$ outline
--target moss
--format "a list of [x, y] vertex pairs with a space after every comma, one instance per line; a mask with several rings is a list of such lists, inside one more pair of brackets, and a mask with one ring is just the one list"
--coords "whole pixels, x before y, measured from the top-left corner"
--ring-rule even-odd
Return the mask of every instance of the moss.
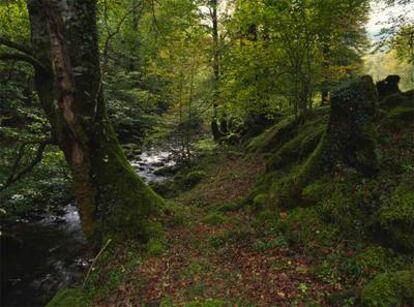
[[406, 249], [414, 252], [414, 184], [411, 182], [412, 178], [407, 178], [405, 182], [403, 182], [396, 188], [391, 197], [391, 198], [382, 205], [378, 213], [378, 221], [382, 231], [384, 231], [387, 237], [386, 240], [394, 246]]
[[255, 210], [263, 210], [265, 207], [269, 200], [268, 194], [266, 193], [261, 193], [263, 194], [258, 194], [258, 195], [254, 197], [253, 202], [253, 206]]
[[257, 214], [253, 222], [253, 226], [259, 234], [265, 235], [272, 234], [276, 234], [281, 230], [280, 227], [280, 219], [278, 211], [266, 210]]
[[223, 204], [218, 207], [217, 210], [223, 212], [230, 212], [237, 211], [242, 208], [244, 204], [243, 200], [239, 200], [237, 201], [231, 202]]
[[334, 224], [338, 226], [346, 233], [350, 233], [362, 235], [365, 225], [361, 222], [367, 218], [360, 209], [361, 209], [355, 197], [356, 196], [347, 190], [348, 186], [336, 185], [328, 192], [328, 196], [324, 197], [316, 208], [318, 211], [322, 219], [326, 222]]
[[361, 300], [363, 306], [398, 306], [411, 305], [414, 301], [414, 271], [398, 271], [400, 272], [388, 273], [382, 273], [377, 276], [362, 290]]
[[98, 201], [100, 204], [97, 212], [100, 219], [99, 229], [102, 234], [121, 238], [137, 238], [143, 241], [147, 241], [151, 238], [153, 229], [158, 227], [159, 223], [158, 219], [162, 215], [162, 211], [165, 206], [164, 200], [146, 185], [129, 163], [121, 149], [112, 128], [112, 127], [104, 125], [103, 139], [96, 148], [92, 166], [94, 171], [96, 183], [99, 188], [98, 193]]
[[361, 281], [370, 280], [380, 273], [389, 272], [393, 272], [408, 269], [413, 260], [413, 256], [397, 253], [393, 250], [379, 245], [370, 245], [356, 252], [354, 256], [346, 259], [344, 267], [347, 275]]
[[47, 307], [83, 307], [92, 306], [92, 304], [87, 297], [83, 291], [79, 289], [74, 289], [66, 288], [64, 289], [58, 291], [58, 292], [53, 298], [46, 306]]
[[184, 277], [189, 279], [193, 279], [194, 277], [198, 277], [203, 274], [207, 272], [211, 269], [212, 265], [208, 260], [207, 258], [196, 258], [191, 260], [187, 267], [183, 270], [182, 275]]
[[167, 181], [157, 182], [153, 182], [149, 185], [154, 191], [160, 195], [165, 198], [171, 198], [177, 196], [177, 195], [180, 191], [179, 192], [179, 187], [175, 180], [165, 180]]
[[183, 181], [183, 184], [187, 187], [192, 187], [199, 183], [206, 175], [207, 174], [203, 171], [192, 171], [186, 175]]
[[121, 285], [131, 281], [138, 282], [142, 282], [142, 276], [136, 276], [136, 270], [143, 261], [143, 255], [144, 253], [143, 246], [135, 241], [124, 241], [122, 244], [115, 242], [109, 245], [107, 249], [102, 253], [95, 264], [95, 269], [91, 271], [89, 278], [86, 283], [84, 290], [88, 297], [89, 297], [94, 301], [105, 301], [113, 295]]
[[188, 307], [224, 307], [229, 305], [229, 304], [221, 300], [215, 299], [213, 299], [209, 298], [211, 299], [199, 300], [187, 303], [183, 306]]
[[153, 256], [158, 256], [164, 253], [166, 249], [166, 245], [164, 241], [159, 239], [153, 239], [147, 242], [145, 247], [148, 255]]
[[298, 121], [294, 116], [290, 116], [279, 122], [279, 123], [265, 131], [265, 132], [254, 138], [251, 141], [247, 146], [248, 151], [253, 152], [270, 152], [280, 144], [282, 144], [287, 141], [290, 137], [292, 133], [297, 127]]
[[290, 163], [301, 160], [309, 155], [315, 148], [318, 144], [325, 129], [326, 125], [326, 121], [323, 117], [321, 118], [318, 117], [316, 120], [311, 120], [306, 122], [298, 131], [296, 136], [292, 136], [292, 139], [284, 144], [272, 155], [267, 164], [267, 169], [277, 169], [286, 167]]
[[302, 194], [303, 201], [307, 204], [316, 204], [329, 194], [330, 182], [333, 180], [327, 176], [324, 177], [319, 179], [313, 182], [307, 186], [303, 189]]
[[400, 127], [406, 123], [404, 122], [410, 122], [414, 121], [414, 107], [408, 107], [401, 106], [394, 108], [390, 111], [387, 113], [386, 118], [391, 125], [395, 127]]
[[218, 212], [212, 212], [207, 215], [207, 216], [203, 218], [203, 223], [213, 225], [217, 225], [225, 223], [227, 220], [227, 218], [222, 214]]
[[344, 87], [339, 89], [332, 94], [331, 110], [325, 142], [323, 157], [323, 164], [332, 168], [340, 161], [368, 176], [375, 174], [378, 170], [377, 140], [375, 120], [378, 112], [377, 101], [377, 92], [371, 77], [365, 76], [354, 81]]
[[380, 102], [379, 107], [382, 109], [389, 111], [397, 107], [404, 107], [413, 108], [414, 106], [414, 98], [403, 94], [395, 94], [388, 96]]
[[215, 233], [210, 236], [208, 240], [209, 240], [209, 244], [213, 247], [217, 249], [222, 247], [227, 244], [231, 244], [240, 241], [244, 240], [249, 237], [251, 233], [250, 229], [246, 229], [246, 228], [242, 226], [234, 229], [227, 230], [220, 232]]
[[278, 227], [280, 231], [282, 231], [285, 237], [290, 243], [312, 250], [316, 246], [320, 247], [323, 246], [333, 246], [338, 239], [338, 228], [334, 225], [326, 224], [321, 220], [317, 211], [315, 208], [295, 208], [287, 213], [285, 218], [281, 219]]

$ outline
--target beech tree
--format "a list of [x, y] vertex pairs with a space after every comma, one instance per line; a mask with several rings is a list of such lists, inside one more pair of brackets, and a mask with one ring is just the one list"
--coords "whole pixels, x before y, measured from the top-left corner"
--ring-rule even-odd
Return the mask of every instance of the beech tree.
[[96, 0], [75, 1], [53, 0], [29, 0], [27, 4], [29, 14], [31, 33], [31, 46], [26, 46], [3, 38], [0, 43], [16, 51], [0, 56], [4, 60], [12, 59], [30, 63], [35, 69], [35, 87], [41, 103], [52, 128], [53, 139], [63, 151], [73, 176], [73, 189], [79, 206], [83, 230], [87, 236], [93, 240], [109, 233], [146, 239], [150, 234], [150, 230], [163, 204], [163, 200], [146, 186], [129, 164], [120, 146], [107, 114], [104, 100], [98, 48], [98, 37], [96, 23]]

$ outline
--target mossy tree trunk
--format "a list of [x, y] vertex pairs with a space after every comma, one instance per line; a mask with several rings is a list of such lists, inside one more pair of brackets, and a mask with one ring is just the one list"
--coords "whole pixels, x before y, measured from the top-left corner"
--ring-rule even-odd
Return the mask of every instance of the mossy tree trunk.
[[36, 72], [36, 85], [39, 96], [53, 129], [54, 135], [67, 160], [73, 174], [73, 187], [79, 206], [83, 230], [88, 237], [94, 237], [102, 234], [115, 233], [145, 239], [150, 235], [149, 228], [158, 214], [163, 202], [139, 177], [132, 168], [123, 153], [106, 112], [102, 88], [96, 22], [96, 1], [92, 0], [73, 1], [55, 0], [31, 0], [28, 5], [31, 23], [33, 46], [40, 58], [51, 69], [46, 73]]

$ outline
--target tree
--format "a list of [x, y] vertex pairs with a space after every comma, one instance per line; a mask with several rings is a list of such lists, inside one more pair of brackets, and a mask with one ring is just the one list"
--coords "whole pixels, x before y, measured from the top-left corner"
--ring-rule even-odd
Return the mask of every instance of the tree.
[[264, 109], [264, 113], [272, 109], [292, 109], [298, 115], [306, 113], [311, 110], [318, 92], [323, 92], [323, 97], [326, 102], [330, 88], [334, 87], [340, 80], [356, 74], [362, 65], [361, 57], [365, 41], [364, 23], [367, 17], [369, 0], [343, 0], [337, 1], [323, 0], [267, 1], [247, 0], [245, 1], [235, 1], [234, 12], [227, 26], [229, 37], [222, 67], [222, 83], [222, 92], [226, 99], [246, 110]]
[[51, 125], [53, 136], [64, 154], [73, 176], [73, 188], [79, 206], [83, 230], [89, 238], [99, 238], [102, 234], [114, 233], [146, 239], [158, 213], [163, 205], [162, 199], [146, 186], [132, 168], [123, 153], [107, 115], [105, 104], [101, 77], [96, 22], [96, 1], [90, 0], [69, 2], [58, 0], [30, 0], [28, 4], [31, 32], [31, 46], [23, 47], [19, 44], [10, 42], [2, 44], [18, 51], [13, 54], [13, 58], [27, 62], [34, 66], [36, 90], [46, 115]]

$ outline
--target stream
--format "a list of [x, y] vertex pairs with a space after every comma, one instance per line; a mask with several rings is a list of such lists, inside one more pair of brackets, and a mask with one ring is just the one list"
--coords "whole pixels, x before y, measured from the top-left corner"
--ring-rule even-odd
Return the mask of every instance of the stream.
[[[50, 300], [59, 289], [72, 285], [82, 280], [85, 271], [90, 265], [92, 256], [88, 253], [87, 243], [81, 229], [79, 214], [75, 204], [66, 204], [58, 215], [46, 215], [35, 221], [19, 220], [14, 224], [2, 230], [0, 250], [1, 259], [0, 264], [1, 279], [0, 306], [28, 306], [32, 307], [43, 306]], [[146, 183], [164, 181], [166, 177], [156, 175], [154, 172], [165, 166], [171, 166], [175, 164], [169, 151], [150, 148], [131, 159], [131, 164], [137, 171]]]

